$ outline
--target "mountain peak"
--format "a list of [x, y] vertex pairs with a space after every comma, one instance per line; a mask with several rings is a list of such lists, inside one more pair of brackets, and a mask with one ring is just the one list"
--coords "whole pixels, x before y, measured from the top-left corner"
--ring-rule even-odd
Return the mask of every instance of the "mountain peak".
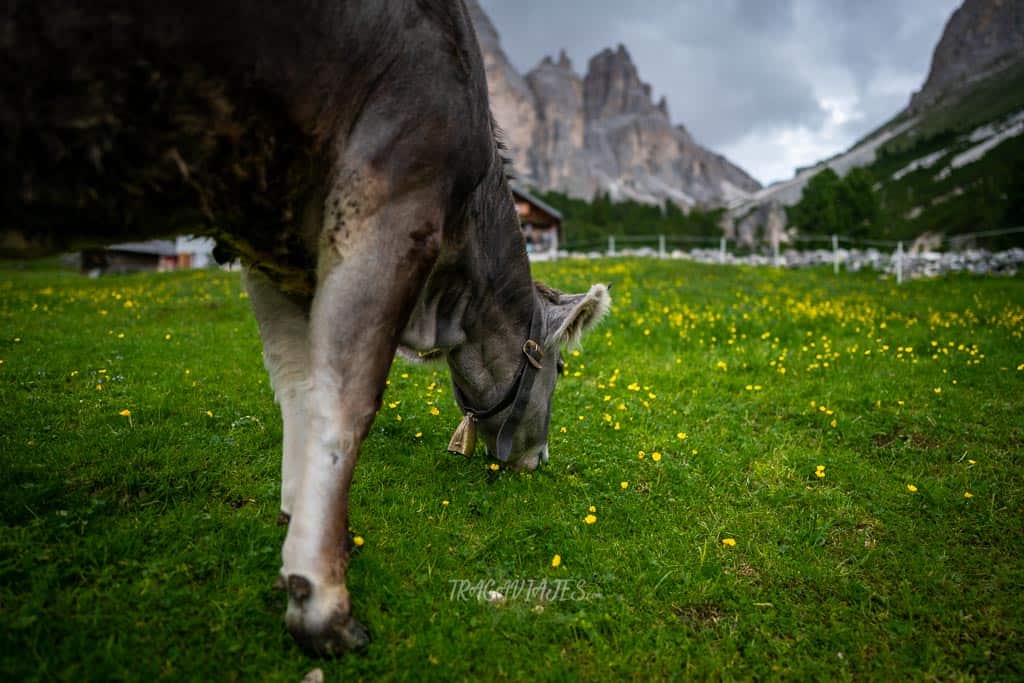
[[560, 50], [558, 64], [559, 67], [567, 70], [571, 70], [572, 66], [571, 61], [567, 55], [564, 48]]
[[619, 44], [615, 52], [607, 47], [589, 60], [587, 73], [584, 82], [584, 106], [586, 115], [589, 120], [611, 118], [624, 114], [646, 113], [654, 108], [651, 99], [651, 87], [640, 79], [637, 69], [624, 45]]
[[555, 68], [569, 72], [573, 71], [571, 59], [567, 55], [564, 48], [559, 51], [557, 62], [551, 55], [546, 55], [541, 61], [535, 69], [546, 68]]
[[911, 113], [915, 113], [963, 89], [967, 85], [1020, 60], [1024, 54], [1024, 3], [1014, 0], [967, 0], [952, 14], [934, 51], [929, 75], [921, 90], [912, 95], [909, 107]]

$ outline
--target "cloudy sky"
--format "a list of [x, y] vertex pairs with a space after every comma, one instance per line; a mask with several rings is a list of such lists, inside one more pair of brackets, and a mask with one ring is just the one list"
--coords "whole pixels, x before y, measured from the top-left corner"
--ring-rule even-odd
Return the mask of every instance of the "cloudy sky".
[[763, 183], [791, 177], [796, 166], [807, 165], [841, 151], [899, 111], [926, 78], [933, 49], [949, 16], [962, 0], [636, 0], [631, 4], [620, 0], [478, 0], [498, 29], [507, 56], [522, 74], [534, 67], [545, 56], [564, 48], [581, 76], [590, 57], [604, 48], [624, 44], [632, 56], [641, 78], [652, 86], [655, 99], [666, 95], [672, 122], [684, 124], [699, 142], [735, 161]]

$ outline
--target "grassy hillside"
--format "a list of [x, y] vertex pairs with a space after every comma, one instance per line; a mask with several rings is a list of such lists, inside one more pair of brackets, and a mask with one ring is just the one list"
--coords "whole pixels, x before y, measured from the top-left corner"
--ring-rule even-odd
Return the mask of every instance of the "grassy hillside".
[[[458, 418], [445, 369], [397, 362], [353, 484], [352, 525], [366, 543], [353, 559], [349, 579], [356, 612], [375, 638], [366, 653], [327, 663], [303, 657], [282, 627], [283, 596], [271, 589], [284, 531], [276, 525], [281, 425], [263, 370], [256, 330], [236, 274], [197, 272], [88, 280], [55, 270], [0, 271], [0, 681], [298, 680], [319, 665], [328, 679], [443, 680], [665, 678], [702, 679], [1019, 679], [1024, 676], [1024, 612], [1020, 610], [1024, 429], [1024, 280], [955, 278], [894, 284], [869, 275], [715, 267], [675, 261], [616, 260], [539, 265], [537, 277], [577, 292], [596, 280], [614, 283], [612, 316], [569, 361], [554, 398], [550, 465], [531, 475], [496, 470], [482, 453], [469, 461], [443, 452]], [[503, 591], [505, 601], [477, 600], [489, 590]]]
[[[883, 215], [873, 231], [877, 238], [908, 239], [927, 231], [951, 234], [1019, 226], [1022, 221], [1015, 208], [1022, 200], [1021, 178], [1024, 174], [1024, 135], [1011, 138], [990, 151], [980, 161], [955, 169], [946, 179], [936, 177], [954, 156], [973, 146], [966, 136], [980, 126], [1002, 120], [1024, 109], [1024, 68], [1023, 64], [978, 83], [953, 102], [921, 115], [919, 123], [883, 146], [877, 160], [868, 170], [882, 186], [880, 191]], [[896, 181], [892, 175], [912, 162], [933, 154], [940, 154], [933, 166], [909, 173]]]

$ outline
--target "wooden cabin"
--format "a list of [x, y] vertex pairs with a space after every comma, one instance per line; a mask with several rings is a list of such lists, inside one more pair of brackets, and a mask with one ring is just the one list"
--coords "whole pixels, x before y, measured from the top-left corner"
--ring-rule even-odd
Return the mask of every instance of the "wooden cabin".
[[518, 185], [512, 185], [512, 191], [524, 236], [526, 240], [528, 253], [535, 254], [552, 253], [557, 252], [562, 228], [562, 214], [545, 202]]

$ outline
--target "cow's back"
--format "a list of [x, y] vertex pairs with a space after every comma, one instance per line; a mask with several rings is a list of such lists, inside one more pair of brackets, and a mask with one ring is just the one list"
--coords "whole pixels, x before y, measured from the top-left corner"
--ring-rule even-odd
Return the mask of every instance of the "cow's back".
[[[0, 106], [3, 214], [0, 226], [0, 255], [46, 253], [86, 244], [195, 232], [230, 238], [240, 250], [275, 259], [291, 267], [310, 269], [315, 259], [308, 237], [300, 234], [301, 214], [310, 197], [322, 192], [340, 152], [378, 166], [384, 175], [424, 173], [423, 161], [433, 154], [439, 168], [459, 168], [449, 181], [455, 202], [470, 190], [488, 164], [491, 144], [484, 77], [471, 29], [460, 2], [319, 2], [297, 3], [210, 0], [162, 5], [120, 1], [70, 3], [64, 0], [7, 3], [0, 19]], [[387, 154], [403, 134], [423, 137], [422, 148], [401, 159]], [[379, 130], [380, 140], [364, 135], [353, 152], [347, 135], [354, 130]]]

